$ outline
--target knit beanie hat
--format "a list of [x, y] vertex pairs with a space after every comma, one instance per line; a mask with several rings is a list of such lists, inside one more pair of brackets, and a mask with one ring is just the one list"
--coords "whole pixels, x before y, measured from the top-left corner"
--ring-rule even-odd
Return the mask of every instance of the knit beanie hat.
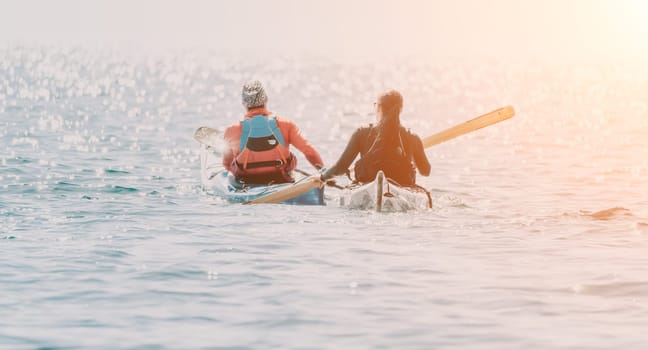
[[267, 96], [265, 90], [262, 85], [260, 81], [255, 80], [247, 83], [243, 85], [242, 92], [242, 102], [243, 106], [249, 109], [251, 108], [265, 106], [267, 102]]

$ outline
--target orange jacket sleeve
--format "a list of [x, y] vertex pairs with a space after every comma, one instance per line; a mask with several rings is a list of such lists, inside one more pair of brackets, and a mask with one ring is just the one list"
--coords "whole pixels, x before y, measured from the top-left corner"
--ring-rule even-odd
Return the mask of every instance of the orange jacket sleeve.
[[286, 143], [294, 145], [299, 151], [303, 153], [307, 160], [317, 169], [323, 167], [323, 162], [320, 155], [317, 151], [303, 136], [300, 130], [295, 123], [289, 120], [281, 119], [277, 119], [280, 130], [285, 138]]
[[222, 158], [222, 163], [225, 169], [232, 171], [231, 165], [235, 157], [239, 152], [240, 139], [241, 135], [241, 127], [239, 122], [227, 128], [224, 134], [224, 139], [226, 142], [226, 146]]

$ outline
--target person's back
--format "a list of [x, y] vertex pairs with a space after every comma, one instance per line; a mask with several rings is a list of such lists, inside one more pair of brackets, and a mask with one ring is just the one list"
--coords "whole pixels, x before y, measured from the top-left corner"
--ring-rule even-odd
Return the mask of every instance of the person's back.
[[399, 184], [407, 186], [413, 186], [416, 181], [416, 169], [412, 163], [413, 159], [413, 150], [416, 145], [418, 137], [407, 130], [403, 127], [399, 126], [397, 135], [394, 139], [390, 140], [380, 133], [377, 126], [370, 125], [366, 132], [366, 137], [362, 137], [364, 141], [360, 150], [361, 158], [355, 163], [354, 168], [355, 178], [357, 182], [365, 183], [373, 181], [380, 170], [384, 172], [385, 176]]
[[354, 166], [355, 178], [358, 182], [365, 183], [373, 181], [378, 171], [382, 170], [388, 178], [402, 185], [409, 186], [416, 185], [416, 167], [422, 175], [428, 176], [430, 172], [430, 165], [425, 154], [421, 139], [415, 134], [404, 128], [400, 124], [400, 113], [402, 109], [402, 96], [397, 91], [390, 91], [380, 96], [379, 101], [376, 105], [378, 124], [360, 128], [355, 131], [342, 154], [335, 165], [322, 174], [322, 179], [326, 180], [334, 176], [343, 174], [359, 153], [361, 157]]
[[297, 159], [290, 151], [290, 145], [293, 145], [303, 153], [311, 164], [318, 169], [322, 167], [322, 161], [319, 154], [302, 135], [296, 124], [289, 120], [275, 117], [265, 108], [267, 101], [267, 96], [260, 82], [254, 81], [244, 85], [242, 95], [243, 105], [247, 108], [247, 112], [242, 121], [227, 128], [224, 137], [229, 146], [223, 154], [223, 165], [228, 170], [241, 182], [251, 184], [262, 184], [292, 182], [292, 170], [296, 167]]

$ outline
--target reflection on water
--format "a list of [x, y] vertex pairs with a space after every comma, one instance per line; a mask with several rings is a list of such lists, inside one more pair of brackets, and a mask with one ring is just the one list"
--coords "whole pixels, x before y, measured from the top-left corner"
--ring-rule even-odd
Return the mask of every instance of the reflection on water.
[[[467, 61], [415, 61], [337, 62], [313, 58], [281, 57], [265, 60], [213, 52], [171, 52], [153, 55], [74, 49], [8, 47], [0, 51], [0, 227], [3, 298], [0, 302], [0, 348], [78, 347], [259, 348], [426, 348], [451, 347], [508, 348], [641, 347], [648, 344], [642, 331], [648, 319], [645, 275], [648, 193], [648, 74], [646, 68], [623, 65], [562, 65]], [[512, 119], [428, 149], [434, 173], [428, 178], [420, 177], [420, 184], [431, 190], [435, 209], [385, 215], [336, 207], [232, 206], [200, 190], [199, 148], [192, 135], [199, 126], [222, 127], [241, 117], [239, 86], [249, 78], [259, 78], [267, 84], [272, 112], [294, 119], [329, 164], [336, 159], [356, 126], [374, 121], [372, 102], [384, 88], [400, 89], [406, 99], [402, 123], [424, 137], [504, 105], [513, 104], [518, 114]], [[303, 170], [314, 171], [300, 158]]]

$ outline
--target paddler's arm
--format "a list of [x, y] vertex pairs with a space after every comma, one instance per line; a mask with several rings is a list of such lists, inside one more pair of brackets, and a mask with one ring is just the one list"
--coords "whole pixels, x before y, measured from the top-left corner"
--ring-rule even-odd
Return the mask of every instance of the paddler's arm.
[[231, 167], [231, 165], [234, 159], [234, 156], [231, 150], [229, 149], [227, 149], [223, 154], [222, 160], [222, 164], [224, 168], [230, 171], [232, 170]]
[[420, 174], [424, 176], [429, 176], [430, 174], [431, 167], [426, 155], [424, 149], [421, 139], [417, 135], [413, 135], [412, 140], [412, 144], [413, 156], [414, 162]]
[[223, 136], [226, 144], [226, 148], [222, 156], [222, 164], [224, 168], [230, 171], [233, 170], [231, 166], [234, 160], [235, 156], [233, 147], [238, 147], [238, 144], [234, 144], [233, 140], [238, 140], [240, 137], [240, 127], [237, 128], [237, 125], [228, 127], [225, 132]]
[[302, 152], [306, 158], [315, 168], [319, 170], [323, 167], [323, 162], [320, 155], [317, 151], [303, 136], [300, 130], [294, 122], [286, 120], [278, 120], [280, 128], [282, 131], [286, 130], [289, 136], [287, 142], [295, 146], [298, 150]]
[[321, 176], [322, 180], [327, 180], [335, 176], [341, 175], [346, 173], [351, 164], [360, 152], [360, 148], [362, 139], [362, 134], [361, 129], [357, 129], [352, 136], [342, 154], [336, 163], [330, 168], [325, 171]]

